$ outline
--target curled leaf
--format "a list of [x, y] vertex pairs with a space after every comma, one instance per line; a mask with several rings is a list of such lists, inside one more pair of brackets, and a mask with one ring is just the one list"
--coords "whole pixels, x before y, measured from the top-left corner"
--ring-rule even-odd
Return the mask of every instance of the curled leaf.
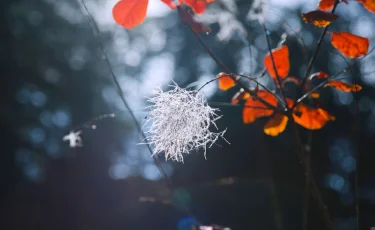
[[302, 84], [301, 80], [293, 76], [289, 76], [289, 77], [284, 79], [282, 83], [283, 88], [284, 87], [286, 83], [291, 82], [299, 86]]
[[333, 7], [335, 3], [336, 0], [320, 0], [318, 7], [321, 10], [326, 11], [330, 11]]
[[241, 88], [239, 92], [238, 92], [232, 97], [231, 104], [238, 104], [240, 100], [244, 100], [248, 99], [251, 95], [248, 92], [244, 91], [245, 90]]
[[193, 31], [197, 33], [205, 33], [207, 34], [212, 32], [211, 28], [210, 28], [204, 24], [194, 19], [192, 15], [187, 11], [183, 9], [180, 7], [176, 8], [178, 9], [180, 17], [181, 22], [190, 26]]
[[116, 23], [126, 28], [127, 29], [131, 29], [135, 27], [143, 22], [146, 16], [147, 8], [148, 4], [148, 0], [120, 0], [120, 1], [116, 3], [112, 10], [112, 14], [114, 19]]
[[327, 122], [331, 120], [335, 120], [335, 117], [330, 114], [326, 111], [320, 108], [310, 108], [303, 104], [299, 104], [294, 108], [293, 113], [293, 118], [296, 123], [307, 129], [314, 130], [321, 129]]
[[278, 113], [276, 113], [273, 117], [268, 120], [264, 127], [264, 132], [268, 135], [272, 136], [276, 136], [284, 131], [286, 127], [288, 121], [288, 117], [282, 114]]
[[232, 77], [231, 77], [227, 74], [223, 72], [222, 72], [217, 75], [218, 81], [218, 86], [221, 90], [225, 91], [235, 86], [235, 82]]
[[312, 80], [313, 78], [324, 79], [328, 78], [328, 74], [322, 71], [316, 73], [314, 73], [309, 76], [309, 80]]
[[361, 3], [362, 3], [367, 10], [373, 13], [375, 13], [375, 1], [373, 0], [356, 0]]
[[368, 38], [361, 37], [347, 32], [332, 32], [331, 41], [332, 45], [337, 49], [344, 55], [350, 58], [355, 58], [360, 56], [365, 55], [368, 53], [369, 42]]
[[274, 61], [277, 72], [277, 74], [275, 72], [272, 61], [271, 56], [268, 52], [264, 60], [264, 65], [267, 69], [268, 72], [272, 78], [276, 79], [277, 76], [281, 78], [285, 78], [288, 76], [290, 67], [289, 56], [289, 51], [288, 46], [284, 45], [279, 48], [273, 49], [272, 52], [271, 50]]
[[328, 26], [331, 22], [337, 19], [339, 17], [335, 14], [326, 12], [318, 10], [314, 10], [316, 11], [311, 11], [307, 13], [302, 14], [302, 18], [305, 23], [311, 23], [318, 27], [324, 27]]
[[270, 109], [257, 99], [257, 97], [262, 98], [265, 101], [271, 105], [276, 106], [277, 104], [277, 100], [274, 95], [265, 90], [259, 90], [256, 97], [251, 97], [246, 100], [243, 111], [243, 122], [246, 124], [254, 122], [256, 119], [261, 117], [268, 116], [272, 115], [275, 112], [271, 109]]
[[356, 84], [352, 85], [341, 81], [334, 80], [330, 80], [323, 86], [325, 87], [330, 86], [342, 91], [347, 92], [357, 92], [361, 90], [363, 88], [360, 85]]

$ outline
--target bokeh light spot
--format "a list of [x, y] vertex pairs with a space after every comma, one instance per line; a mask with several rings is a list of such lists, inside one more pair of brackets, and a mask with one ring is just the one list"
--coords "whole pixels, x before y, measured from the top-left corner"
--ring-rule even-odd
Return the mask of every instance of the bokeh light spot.
[[28, 89], [24, 87], [22, 87], [22, 89], [21, 87], [17, 93], [16, 98], [16, 99], [19, 103], [23, 104], [27, 104], [29, 102], [31, 94], [31, 91]]
[[46, 110], [45, 110], [41, 112], [39, 116], [39, 120], [43, 126], [47, 127], [51, 127], [52, 125], [52, 113]]
[[61, 76], [59, 72], [56, 69], [52, 68], [47, 68], [44, 72], [44, 77], [45, 81], [51, 84], [56, 84], [60, 80]]
[[31, 95], [31, 102], [34, 106], [39, 107], [40, 107], [44, 106], [47, 100], [47, 95], [41, 91], [38, 90], [34, 91]]
[[356, 161], [353, 157], [349, 156], [344, 157], [341, 161], [340, 164], [342, 168], [345, 172], [349, 173], [353, 172], [356, 168]]
[[109, 174], [111, 178], [116, 180], [120, 179], [124, 179], [128, 177], [130, 175], [131, 171], [130, 167], [128, 165], [124, 164], [115, 164], [117, 165], [112, 165], [109, 169]]
[[35, 163], [33, 162], [29, 162], [31, 163], [27, 163], [23, 169], [24, 169], [24, 173], [27, 178], [35, 182], [42, 182], [44, 178], [43, 170]]
[[52, 119], [53, 123], [58, 127], [62, 128], [67, 126], [71, 124], [71, 122], [70, 113], [68, 111], [61, 109], [59, 109], [53, 114]]
[[32, 143], [37, 144], [41, 143], [45, 140], [46, 136], [45, 130], [42, 128], [31, 128], [30, 130], [29, 128], [28, 134], [29, 138]]
[[44, 148], [48, 155], [53, 158], [57, 158], [61, 156], [60, 147], [60, 145], [57, 139], [50, 139], [44, 143]]
[[147, 164], [142, 167], [143, 168], [142, 173], [141, 171], [143, 177], [146, 179], [156, 181], [156, 180], [160, 180], [162, 177], [159, 171], [159, 170], [155, 164]]
[[328, 187], [339, 192], [341, 192], [344, 187], [345, 183], [345, 180], [341, 175], [337, 174], [329, 174], [326, 179], [327, 181]]

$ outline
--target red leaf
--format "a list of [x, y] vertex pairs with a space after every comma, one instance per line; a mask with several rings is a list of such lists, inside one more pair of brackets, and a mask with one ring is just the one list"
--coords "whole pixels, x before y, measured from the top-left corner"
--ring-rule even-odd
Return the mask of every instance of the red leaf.
[[232, 77], [223, 72], [222, 72], [217, 75], [218, 81], [218, 86], [221, 90], [225, 91], [235, 86], [235, 82]]
[[333, 46], [341, 52], [341, 53], [350, 58], [355, 58], [364, 55], [368, 53], [369, 42], [368, 38], [361, 37], [347, 32], [332, 32], [331, 42]]
[[[284, 45], [279, 48], [274, 49], [272, 50], [272, 54], [275, 64], [277, 71], [277, 73], [280, 78], [284, 78], [288, 76], [289, 71], [290, 67], [289, 56], [289, 51], [287, 46], [285, 45]], [[272, 56], [268, 53], [265, 58], [264, 61], [264, 65], [267, 69], [268, 72], [272, 78], [276, 79], [276, 74], [273, 65], [271, 57]]]
[[356, 0], [361, 3], [362, 3], [367, 10], [373, 13], [375, 13], [375, 1], [373, 0]]
[[183, 23], [189, 25], [194, 32], [199, 33], [210, 33], [212, 32], [211, 28], [210, 28], [202, 23], [194, 19], [190, 13], [180, 7], [177, 7], [178, 11], [179, 11], [180, 19]]
[[320, 108], [310, 108], [303, 104], [298, 104], [295, 108], [293, 112], [293, 118], [296, 123], [307, 129], [314, 130], [321, 129], [327, 122], [331, 120], [335, 120], [335, 117], [330, 114], [326, 111]]
[[324, 11], [328, 11], [332, 9], [334, 5], [336, 0], [320, 0], [318, 7], [319, 9]]
[[335, 14], [330, 13], [318, 10], [317, 10], [302, 14], [302, 18], [304, 22], [309, 23], [311, 23], [318, 27], [325, 27], [329, 25], [330, 23], [338, 18], [339, 17]]
[[264, 127], [264, 132], [268, 135], [272, 136], [276, 136], [283, 132], [285, 129], [288, 121], [288, 117], [282, 114], [278, 113], [276, 113], [273, 117], [268, 120]]
[[313, 78], [324, 79], [328, 78], [328, 74], [322, 71], [316, 73], [314, 73], [310, 75], [309, 79], [312, 80]]
[[114, 19], [116, 23], [128, 29], [131, 29], [140, 24], [143, 22], [146, 16], [147, 8], [148, 4], [148, 0], [122, 0], [118, 2], [117, 2], [115, 6], [113, 7], [112, 14]]
[[325, 84], [324, 87], [330, 86], [342, 91], [347, 92], [357, 92], [361, 90], [363, 88], [360, 85], [356, 84], [352, 85], [341, 81], [333, 80], [331, 80]]
[[[267, 107], [255, 97], [251, 97], [246, 100], [245, 106], [243, 110], [243, 121], [245, 124], [254, 122], [256, 119], [261, 117], [268, 116], [272, 115], [275, 112]], [[276, 107], [277, 103], [277, 99], [274, 96], [274, 95], [265, 90], [259, 90], [257, 94], [258, 97], [261, 98], [268, 103]]]

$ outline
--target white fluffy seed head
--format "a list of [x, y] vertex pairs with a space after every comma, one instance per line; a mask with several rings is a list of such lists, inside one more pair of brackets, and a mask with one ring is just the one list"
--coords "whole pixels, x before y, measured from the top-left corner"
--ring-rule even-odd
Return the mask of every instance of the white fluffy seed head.
[[223, 137], [226, 130], [216, 133], [209, 130], [211, 124], [216, 128], [215, 121], [220, 118], [215, 112], [219, 110], [209, 107], [202, 93], [195, 91], [188, 91], [173, 84], [173, 89], [164, 93], [161, 88], [155, 91], [155, 95], [147, 100], [152, 104], [149, 107], [150, 111], [146, 119], [145, 125], [149, 124], [150, 128], [146, 131], [148, 143], [154, 146], [153, 155], [164, 152], [166, 160], [174, 160], [179, 162], [183, 162], [183, 154], [188, 154], [193, 150], [204, 149], [204, 154], [206, 157], [206, 149], [207, 145], [212, 146], [219, 137]]

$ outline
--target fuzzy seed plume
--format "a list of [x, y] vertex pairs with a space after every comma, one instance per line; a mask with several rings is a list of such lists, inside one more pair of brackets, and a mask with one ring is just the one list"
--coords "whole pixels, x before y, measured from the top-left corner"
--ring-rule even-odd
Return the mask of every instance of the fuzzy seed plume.
[[164, 92], [161, 87], [156, 90], [154, 95], [148, 99], [150, 112], [146, 118], [145, 125], [150, 126], [146, 132], [148, 143], [153, 146], [153, 155], [164, 153], [166, 160], [171, 160], [183, 162], [185, 154], [189, 154], [192, 151], [202, 149], [204, 150], [204, 156], [206, 157], [207, 146], [211, 147], [220, 137], [226, 141], [223, 136], [226, 130], [219, 132], [214, 132], [210, 131], [210, 126], [218, 129], [215, 123], [220, 117], [215, 113], [219, 110], [210, 107], [201, 92], [183, 89], [176, 85], [172, 85], [172, 90]]

